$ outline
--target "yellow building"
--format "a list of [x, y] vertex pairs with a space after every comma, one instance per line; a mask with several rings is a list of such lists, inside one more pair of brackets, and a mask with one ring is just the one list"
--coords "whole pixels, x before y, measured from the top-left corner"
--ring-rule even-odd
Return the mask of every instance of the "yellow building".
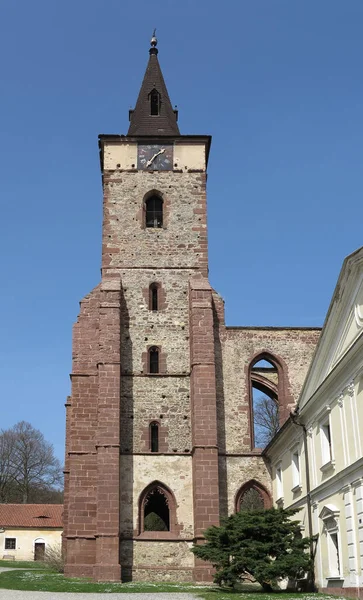
[[0, 504], [0, 555], [1, 559], [15, 560], [42, 560], [46, 551], [48, 546], [61, 545], [63, 528], [62, 521], [63, 505], [57, 504]]
[[301, 508], [300, 516], [304, 535], [317, 535], [315, 562], [315, 583], [321, 590], [359, 597], [363, 579], [363, 468], [362, 445], [363, 417], [363, 247], [345, 259], [329, 309], [318, 345], [295, 411], [264, 451], [271, 465], [273, 484], [273, 495], [276, 506]]

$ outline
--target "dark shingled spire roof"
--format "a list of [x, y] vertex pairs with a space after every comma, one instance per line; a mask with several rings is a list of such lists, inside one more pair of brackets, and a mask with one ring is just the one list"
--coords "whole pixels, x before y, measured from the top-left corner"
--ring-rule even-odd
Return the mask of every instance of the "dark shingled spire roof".
[[[130, 114], [130, 124], [128, 132], [129, 136], [150, 135], [160, 136], [167, 135], [180, 135], [179, 129], [177, 123], [177, 111], [173, 110], [159, 63], [157, 56], [158, 50], [156, 47], [157, 43], [155, 31], [151, 41], [150, 56], [135, 108]], [[151, 110], [150, 93], [155, 89], [159, 95], [159, 110], [157, 115], [152, 115]]]

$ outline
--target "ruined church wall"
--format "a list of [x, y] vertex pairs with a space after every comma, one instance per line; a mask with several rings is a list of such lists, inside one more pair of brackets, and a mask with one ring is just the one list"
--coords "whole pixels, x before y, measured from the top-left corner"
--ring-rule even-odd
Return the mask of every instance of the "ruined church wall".
[[220, 393], [218, 398], [219, 408], [219, 430], [220, 448], [228, 453], [251, 453], [249, 366], [255, 357], [266, 352], [276, 358], [282, 366], [285, 398], [279, 400], [286, 403], [288, 410], [292, 409], [296, 402], [313, 356], [320, 333], [320, 329], [278, 328], [249, 328], [222, 328], [220, 333], [221, 353], [218, 375], [222, 380], [219, 384]]

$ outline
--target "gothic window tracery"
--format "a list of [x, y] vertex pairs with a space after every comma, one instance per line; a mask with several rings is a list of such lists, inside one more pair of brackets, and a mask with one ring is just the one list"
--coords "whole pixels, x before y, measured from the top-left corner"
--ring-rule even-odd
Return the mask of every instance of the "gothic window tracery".
[[270, 494], [262, 484], [254, 480], [252, 480], [242, 485], [236, 496], [236, 512], [254, 510], [262, 510], [271, 507], [272, 503]]
[[175, 499], [172, 493], [165, 485], [158, 481], [154, 481], [141, 494], [139, 502], [139, 534], [148, 533], [159, 536], [168, 535], [168, 532], [176, 532], [176, 504]]

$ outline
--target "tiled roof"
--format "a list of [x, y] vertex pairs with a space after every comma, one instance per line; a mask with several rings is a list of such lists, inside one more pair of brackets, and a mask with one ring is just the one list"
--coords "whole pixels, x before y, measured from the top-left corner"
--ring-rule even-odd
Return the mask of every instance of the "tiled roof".
[[[130, 124], [128, 132], [129, 136], [146, 135], [153, 135], [157, 136], [170, 135], [180, 135], [177, 120], [176, 112], [173, 110], [159, 63], [157, 56], [157, 48], [151, 48], [149, 61], [141, 87], [135, 108], [130, 114]], [[154, 88], [160, 93], [160, 114], [156, 116], [150, 114], [150, 93]]]
[[62, 520], [63, 508], [63, 504], [0, 504], [0, 527], [44, 528], [62, 528], [63, 524]]

